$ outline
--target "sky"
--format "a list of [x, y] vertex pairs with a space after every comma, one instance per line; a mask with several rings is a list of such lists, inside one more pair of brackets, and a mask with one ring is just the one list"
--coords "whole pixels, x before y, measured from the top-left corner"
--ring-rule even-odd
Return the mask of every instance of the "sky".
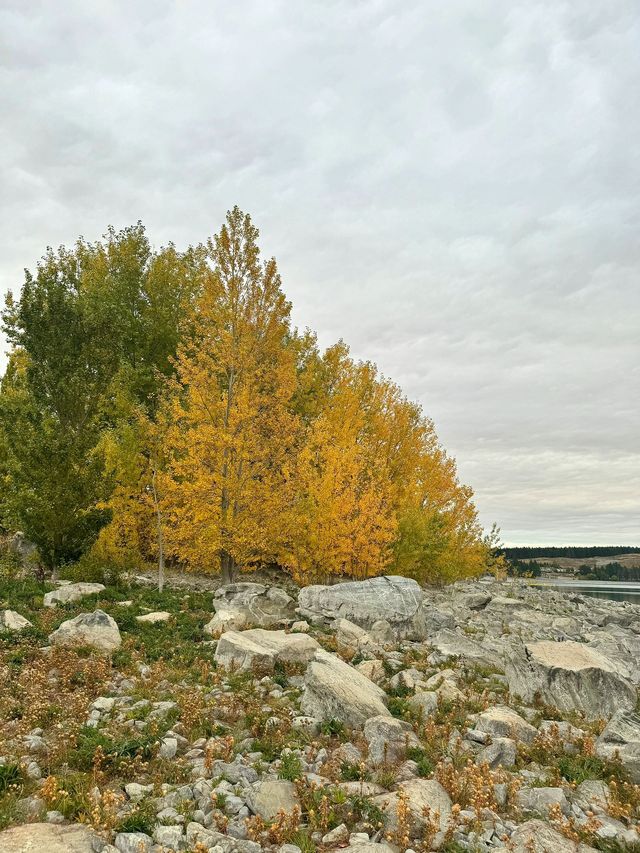
[[139, 0], [135, 3], [69, 0], [64, 3], [0, 0], [0, 290], [20, 291], [25, 266], [32, 270], [48, 245], [67, 244], [142, 220], [154, 245], [198, 243], [215, 232], [234, 203], [253, 215], [266, 256], [276, 255], [297, 325], [316, 329], [322, 346], [343, 337], [355, 357], [373, 360], [432, 416], [444, 447], [457, 459], [460, 477], [474, 488], [482, 523], [499, 523], [506, 544], [640, 544], [640, 3], [636, 0], [290, 0]]

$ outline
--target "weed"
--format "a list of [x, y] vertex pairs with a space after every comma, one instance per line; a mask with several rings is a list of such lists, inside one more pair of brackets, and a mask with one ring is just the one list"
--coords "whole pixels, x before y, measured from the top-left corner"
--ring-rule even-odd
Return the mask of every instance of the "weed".
[[282, 755], [278, 775], [280, 779], [293, 782], [300, 778], [302, 771], [302, 763], [299, 757], [294, 752], [287, 752]]

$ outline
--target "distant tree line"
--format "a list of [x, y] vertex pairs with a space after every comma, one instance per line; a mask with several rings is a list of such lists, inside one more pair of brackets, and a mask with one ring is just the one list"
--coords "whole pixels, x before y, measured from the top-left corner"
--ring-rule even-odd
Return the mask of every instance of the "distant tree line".
[[602, 566], [595, 567], [588, 565], [584, 565], [580, 566], [578, 572], [581, 577], [595, 580], [630, 581], [640, 581], [640, 567], [626, 567], [617, 562], [613, 562]]
[[604, 557], [635, 553], [640, 553], [640, 546], [552, 546], [524, 547], [505, 547], [502, 552], [506, 558], [519, 560], [526, 559], [561, 557], [577, 559], [593, 557]]

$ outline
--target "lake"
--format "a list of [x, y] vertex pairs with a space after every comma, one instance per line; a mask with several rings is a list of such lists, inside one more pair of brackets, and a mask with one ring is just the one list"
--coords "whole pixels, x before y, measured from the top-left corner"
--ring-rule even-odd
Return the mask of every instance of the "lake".
[[573, 579], [537, 579], [530, 581], [531, 585], [549, 587], [566, 592], [573, 592], [592, 597], [620, 601], [626, 601], [636, 604], [640, 604], [640, 582], [626, 582], [592, 581]]

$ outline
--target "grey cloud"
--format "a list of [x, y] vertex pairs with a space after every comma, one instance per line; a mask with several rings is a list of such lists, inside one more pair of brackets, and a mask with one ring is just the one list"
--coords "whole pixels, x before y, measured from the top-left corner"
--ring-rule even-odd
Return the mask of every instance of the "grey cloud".
[[356, 356], [373, 359], [433, 416], [445, 446], [458, 458], [461, 475], [475, 487], [483, 522], [500, 521], [507, 542], [637, 542], [640, 538], [638, 329], [640, 325], [640, 165], [635, 141], [640, 137], [640, 11], [635, 0], [616, 0], [600, 5], [584, 0], [498, 0], [482, 9], [472, 0], [425, 4], [422, 0], [261, 0], [173, 2], [21, 3], [6, 0], [0, 7], [0, 193], [0, 288], [20, 288], [23, 266], [32, 267], [46, 245], [99, 236], [110, 222], [118, 227], [142, 219], [157, 244], [173, 239], [179, 246], [206, 239], [234, 202], [253, 213], [267, 253], [277, 255], [298, 325], [316, 328], [324, 345], [344, 336]]

